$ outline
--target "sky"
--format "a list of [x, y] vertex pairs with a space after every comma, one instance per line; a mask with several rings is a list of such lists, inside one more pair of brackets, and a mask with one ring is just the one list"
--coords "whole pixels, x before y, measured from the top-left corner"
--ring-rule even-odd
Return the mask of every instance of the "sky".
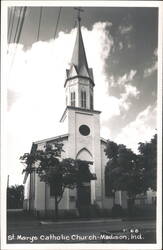
[[[81, 13], [81, 18], [82, 32], [88, 64], [93, 69], [95, 85], [94, 90], [94, 108], [101, 111], [101, 136], [106, 139], [112, 140], [119, 144], [124, 144], [138, 154], [138, 143], [150, 140], [156, 132], [157, 126], [156, 122], [157, 110], [157, 61], [158, 39], [158, 9], [154, 7], [150, 8], [146, 7], [86, 7], [82, 6], [84, 12]], [[7, 116], [7, 171], [10, 176], [10, 185], [17, 184], [22, 184], [23, 179], [22, 172], [23, 166], [20, 162], [19, 157], [27, 152], [30, 152], [32, 142], [60, 135], [62, 131], [59, 122], [65, 108], [65, 100], [64, 85], [66, 68], [68, 68], [70, 62], [75, 41], [76, 33], [75, 23], [77, 12], [71, 7], [62, 7], [55, 40], [54, 37], [59, 7], [43, 7], [38, 41], [37, 41], [39, 21], [40, 7], [28, 7], [26, 13], [19, 44], [13, 43], [17, 23], [20, 9], [18, 6], [16, 10], [11, 34], [11, 22], [8, 26], [7, 78], [7, 82], [8, 96], [7, 101], [8, 105]], [[8, 24], [12, 18], [14, 11], [14, 7], [8, 8]]]

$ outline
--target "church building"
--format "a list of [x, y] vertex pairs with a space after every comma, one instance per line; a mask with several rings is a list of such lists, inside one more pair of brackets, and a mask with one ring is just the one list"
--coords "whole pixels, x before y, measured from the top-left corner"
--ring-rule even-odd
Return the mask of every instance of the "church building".
[[[89, 161], [93, 163], [90, 167], [90, 172], [96, 176], [96, 180], [91, 180], [90, 183], [86, 183], [84, 189], [80, 193], [75, 189], [66, 189], [59, 204], [59, 211], [73, 211], [77, 213], [77, 201], [83, 202], [80, 196], [84, 197], [89, 194], [88, 205], [95, 205], [100, 209], [111, 209], [113, 206], [113, 198], [108, 198], [105, 194], [105, 167], [108, 160], [105, 154], [104, 150], [106, 146], [106, 140], [100, 137], [100, 111], [94, 109], [94, 93], [95, 83], [93, 75], [93, 69], [89, 67], [85, 51], [81, 30], [81, 20], [78, 16], [76, 39], [72, 56], [70, 67], [66, 71], [66, 77], [64, 85], [66, 103], [66, 107], [61, 116], [60, 122], [65, 124], [66, 129], [66, 133], [52, 138], [33, 142], [31, 150], [43, 149], [46, 143], [52, 144], [57, 140], [61, 140], [63, 144], [62, 158], [69, 158]], [[25, 190], [24, 209], [43, 215], [48, 212], [51, 213], [54, 211], [54, 204], [55, 202], [54, 197], [49, 185], [44, 182], [40, 182], [40, 179], [36, 172], [29, 174], [26, 173], [24, 178]], [[124, 196], [123, 192], [116, 192], [115, 202], [125, 208], [127, 207], [127, 200], [122, 196]]]

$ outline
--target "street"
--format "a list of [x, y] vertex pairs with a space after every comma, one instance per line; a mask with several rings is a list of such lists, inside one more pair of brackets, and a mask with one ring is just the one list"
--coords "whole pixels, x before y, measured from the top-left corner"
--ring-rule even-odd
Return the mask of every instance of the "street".
[[38, 219], [20, 211], [18, 212], [13, 212], [8, 213], [7, 239], [7, 243], [22, 243], [20, 244], [27, 243], [31, 244], [36, 243], [84, 243], [155, 243], [156, 238], [155, 233], [155, 221], [150, 220], [146, 221], [128, 221], [124, 221], [121, 219], [111, 219], [107, 218], [103, 219], [93, 219], [61, 221], [53, 221], [48, 220]]

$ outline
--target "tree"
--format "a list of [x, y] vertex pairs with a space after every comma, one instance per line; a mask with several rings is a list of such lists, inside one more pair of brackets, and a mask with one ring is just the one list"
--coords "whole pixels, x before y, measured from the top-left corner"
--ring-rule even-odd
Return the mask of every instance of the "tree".
[[139, 157], [135, 154], [133, 153], [131, 149], [126, 148], [126, 146], [122, 144], [118, 145], [114, 142], [110, 141], [108, 141], [107, 146], [105, 152], [109, 160], [107, 163], [105, 170], [105, 177], [107, 185], [106, 186], [107, 192], [106, 190], [106, 195], [114, 195], [116, 190], [117, 191], [127, 191], [129, 201], [128, 205], [131, 212], [133, 207], [136, 195], [145, 191], [146, 190], [146, 186], [144, 184], [144, 171], [142, 165], [139, 164]]
[[151, 142], [139, 143], [138, 149], [140, 153], [140, 163], [144, 169], [144, 180], [146, 184], [148, 190], [148, 188], [150, 188], [155, 191], [156, 191], [157, 181], [156, 182], [157, 170], [157, 135], [155, 134], [153, 138], [149, 141]]
[[14, 186], [8, 187], [7, 190], [7, 208], [21, 208], [23, 207], [24, 191], [24, 186], [22, 185], [16, 185]]
[[107, 145], [105, 151], [105, 153], [109, 159], [109, 161], [107, 163], [105, 170], [105, 190], [106, 196], [113, 196], [115, 202], [115, 190], [116, 192], [115, 185], [115, 181], [113, 177], [112, 179], [112, 174], [118, 166], [117, 157], [118, 159], [118, 148], [119, 148], [117, 144], [112, 141], [109, 141], [108, 139]]
[[[69, 188], [72, 189], [80, 185], [81, 181], [90, 180], [94, 179], [94, 178], [89, 169], [89, 165], [91, 162], [76, 160], [69, 158], [61, 160], [61, 155], [63, 144], [59, 142], [55, 142], [54, 144], [46, 144], [45, 150], [36, 150], [33, 152], [32, 150], [30, 154], [25, 154], [20, 158], [26, 165], [26, 169], [23, 171], [30, 173], [35, 170], [40, 178], [40, 181], [44, 181], [44, 182], [49, 184], [53, 188], [53, 192], [55, 200], [55, 217], [58, 218], [58, 207], [59, 203], [62, 199], [65, 188]], [[82, 172], [81, 169], [81, 164], [82, 166]], [[37, 162], [37, 167], [35, 166]]]

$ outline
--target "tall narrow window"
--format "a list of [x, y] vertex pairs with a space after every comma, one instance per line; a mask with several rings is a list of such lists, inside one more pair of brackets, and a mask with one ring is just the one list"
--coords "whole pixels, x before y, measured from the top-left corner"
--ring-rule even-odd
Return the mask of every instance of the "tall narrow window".
[[75, 92], [71, 92], [71, 106], [75, 106]]
[[86, 91], [81, 91], [81, 106], [82, 108], [86, 108]]
[[93, 96], [94, 95], [90, 94], [90, 109], [93, 110]]

